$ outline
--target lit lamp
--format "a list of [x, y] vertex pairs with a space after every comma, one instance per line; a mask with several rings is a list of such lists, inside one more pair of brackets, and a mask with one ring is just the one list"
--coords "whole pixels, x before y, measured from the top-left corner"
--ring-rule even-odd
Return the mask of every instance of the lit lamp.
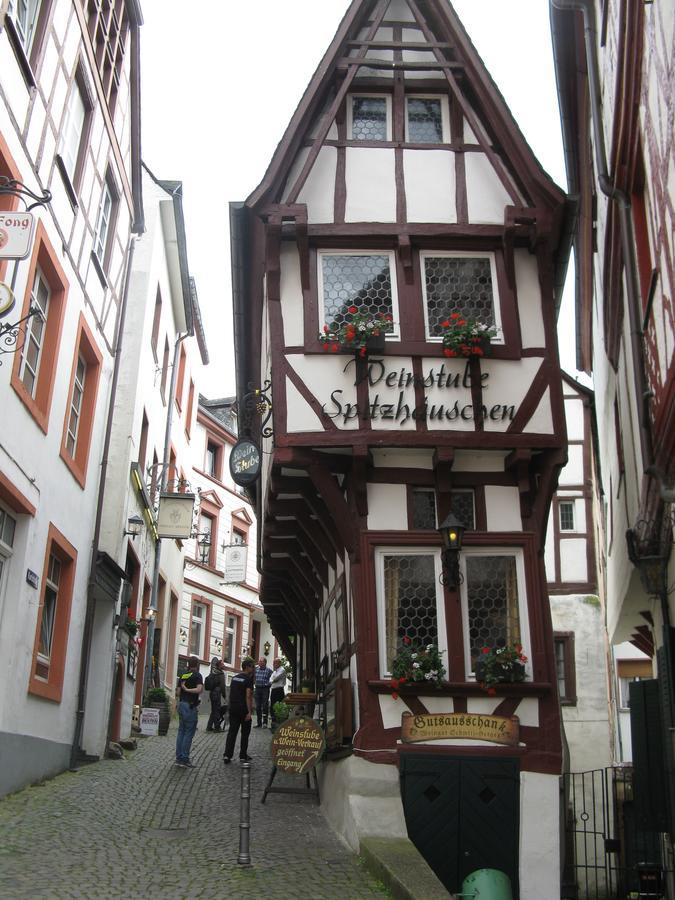
[[265, 641], [264, 646], [264, 655], [266, 656], [270, 655], [271, 645], [269, 641]]
[[451, 512], [439, 527], [438, 530], [441, 536], [443, 548], [442, 553], [443, 574], [441, 576], [441, 583], [451, 590], [456, 590], [463, 579], [459, 570], [459, 553], [461, 549], [465, 527]]
[[142, 518], [136, 514], [128, 518], [127, 525], [127, 529], [123, 533], [125, 536], [130, 535], [133, 539], [140, 534], [144, 523]]
[[147, 622], [151, 622], [155, 620], [157, 610], [153, 608], [147, 608], [144, 615], [143, 620]]
[[201, 562], [205, 564], [208, 562], [209, 552], [211, 544], [210, 533], [204, 533], [198, 538], [199, 553]]

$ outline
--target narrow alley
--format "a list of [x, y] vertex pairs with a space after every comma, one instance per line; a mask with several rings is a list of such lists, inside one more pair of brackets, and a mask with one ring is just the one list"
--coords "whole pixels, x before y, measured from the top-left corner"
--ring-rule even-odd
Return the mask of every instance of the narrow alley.
[[254, 758], [251, 780], [251, 869], [238, 866], [241, 770], [235, 763], [226, 770], [222, 763], [224, 735], [206, 733], [201, 722], [192, 747], [195, 770], [174, 767], [175, 722], [166, 737], [139, 738], [137, 750], [127, 752], [125, 761], [104, 760], [26, 789], [0, 801], [0, 897], [5, 898], [121, 898], [140, 896], [147, 898], [224, 898], [256, 897], [274, 900], [292, 898], [365, 898], [389, 896], [331, 831], [318, 806], [310, 798], [271, 794], [263, 806], [260, 799], [271, 769], [268, 730], [252, 731], [250, 751]]

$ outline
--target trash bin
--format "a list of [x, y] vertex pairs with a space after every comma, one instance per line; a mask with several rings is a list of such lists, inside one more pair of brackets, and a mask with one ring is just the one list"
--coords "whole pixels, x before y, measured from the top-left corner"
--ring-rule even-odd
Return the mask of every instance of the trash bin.
[[478, 900], [512, 900], [512, 895], [510, 879], [503, 871], [492, 869], [481, 869], [475, 871], [466, 877], [463, 882], [460, 897], [470, 898], [474, 897]]

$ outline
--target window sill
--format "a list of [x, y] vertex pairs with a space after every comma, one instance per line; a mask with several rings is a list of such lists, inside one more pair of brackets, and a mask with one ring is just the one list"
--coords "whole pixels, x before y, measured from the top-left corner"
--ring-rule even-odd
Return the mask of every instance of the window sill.
[[[440, 694], [450, 696], [487, 696], [487, 691], [476, 682], [444, 682], [438, 687], [434, 687], [423, 684], [416, 685], [404, 684], [396, 692], [402, 696], [410, 696]], [[545, 682], [538, 682], [527, 681], [516, 683], [502, 683], [495, 686], [496, 695], [511, 696], [530, 696], [541, 697], [549, 695], [552, 690], [552, 684]], [[392, 694], [392, 688], [390, 680], [369, 680], [368, 687], [374, 692], [380, 694]]]

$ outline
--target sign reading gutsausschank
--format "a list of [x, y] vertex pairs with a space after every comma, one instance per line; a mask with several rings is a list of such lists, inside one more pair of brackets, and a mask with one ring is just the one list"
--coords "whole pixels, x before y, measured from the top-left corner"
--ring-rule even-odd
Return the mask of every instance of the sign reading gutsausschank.
[[243, 486], [249, 485], [256, 481], [260, 474], [261, 458], [260, 450], [255, 443], [247, 439], [242, 439], [235, 444], [230, 455], [229, 463], [231, 475], [236, 484]]
[[474, 739], [508, 745], [517, 745], [519, 741], [519, 718], [515, 716], [509, 717], [471, 713], [443, 713], [416, 715], [405, 711], [402, 715], [401, 732], [401, 741], [406, 742], [417, 742], [453, 738]]
[[279, 770], [290, 774], [301, 775], [310, 771], [320, 759], [324, 749], [325, 741], [323, 731], [313, 720], [306, 717], [301, 716], [284, 722], [277, 730], [272, 741], [272, 756], [274, 764]]

